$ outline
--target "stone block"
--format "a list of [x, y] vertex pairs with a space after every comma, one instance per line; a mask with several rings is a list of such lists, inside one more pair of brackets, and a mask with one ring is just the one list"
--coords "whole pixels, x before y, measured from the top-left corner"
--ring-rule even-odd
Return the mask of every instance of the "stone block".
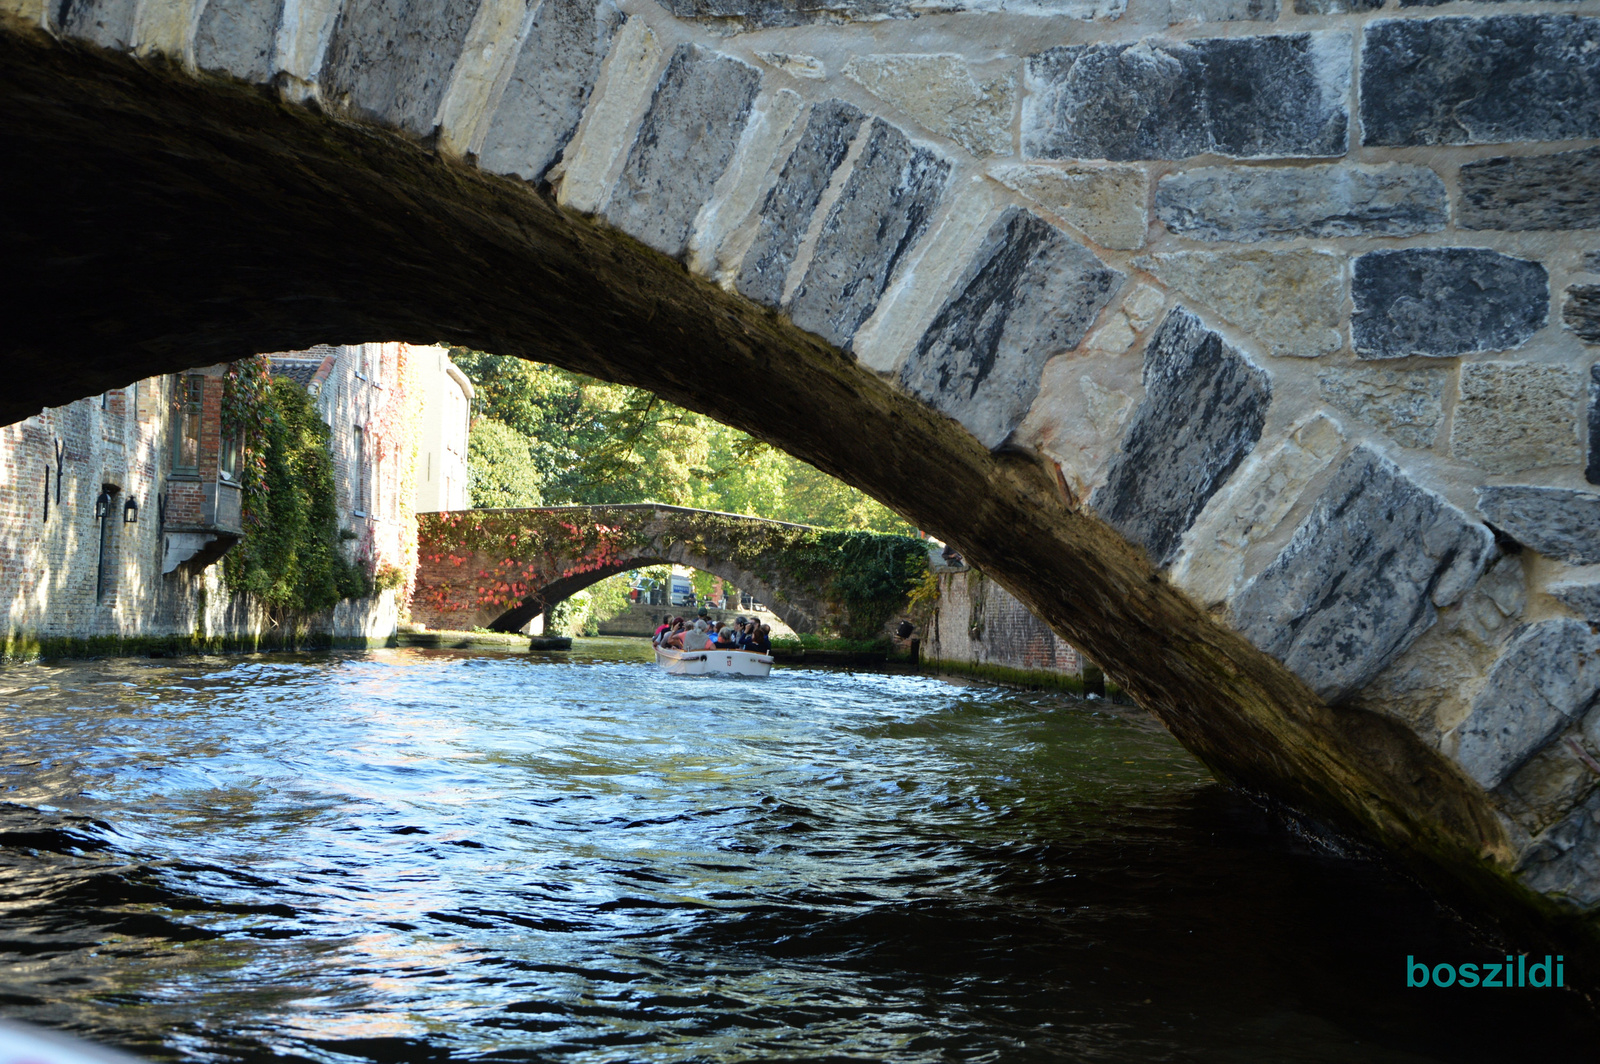
[[989, 176], [1039, 205], [1103, 246], [1116, 249], [1136, 249], [1145, 245], [1148, 226], [1146, 203], [1147, 178], [1142, 170], [1130, 167], [1097, 167], [1002, 164], [989, 167]]
[[1450, 605], [1469, 589], [1494, 551], [1490, 532], [1438, 496], [1417, 486], [1392, 462], [1363, 445], [1345, 459], [1278, 557], [1251, 581], [1230, 606], [1236, 628], [1262, 650], [1279, 659], [1328, 702], [1336, 703], [1356, 693], [1436, 622], [1436, 608]]
[[1294, 9], [1298, 14], [1327, 15], [1369, 11], [1381, 8], [1386, 0], [1295, 0]]
[[396, 127], [417, 137], [431, 135], [440, 103], [479, 5], [478, 0], [440, 0], [436, 4], [416, 5], [407, 0], [348, 0], [340, 13], [328, 45], [319, 81], [325, 98], [358, 113]]
[[1169, 24], [1188, 22], [1275, 21], [1279, 14], [1279, 0], [1170, 0], [1166, 19]]
[[1161, 253], [1136, 261], [1193, 302], [1204, 304], [1260, 342], [1271, 355], [1283, 357], [1316, 357], [1340, 350], [1345, 345], [1341, 327], [1345, 301], [1341, 258], [1333, 252], [1305, 249], [1287, 251], [1239, 250]]
[[1323, 165], [1291, 169], [1211, 167], [1193, 169], [1161, 178], [1155, 196], [1156, 214], [1170, 231], [1203, 240], [1248, 242], [1297, 237], [1406, 236], [1443, 229], [1447, 221], [1445, 188], [1442, 179], [1429, 167], [1400, 164], [1360, 166]]
[[1562, 319], [1565, 326], [1586, 343], [1600, 344], [1600, 285], [1570, 285], [1566, 290], [1562, 306]]
[[1451, 434], [1451, 453], [1492, 473], [1510, 473], [1527, 469], [1576, 464], [1580, 461], [1578, 426], [1581, 380], [1578, 370], [1568, 366], [1516, 362], [1467, 363], [1461, 367], [1459, 393]]
[[265, 83], [274, 74], [273, 59], [276, 32], [282, 9], [282, 0], [209, 0], [200, 11], [193, 43], [195, 63], [201, 70], [226, 73], [253, 83]]
[[1600, 363], [1590, 367], [1588, 426], [1588, 459], [1585, 471], [1585, 479], [1592, 484], [1600, 484]]
[[1181, 40], [1149, 38], [1136, 43], [1108, 43], [1057, 47], [1028, 57], [1022, 124], [1024, 155], [1043, 159], [1180, 159], [1205, 153], [1244, 158], [1339, 156], [1347, 150], [1350, 41], [1341, 32]]
[[1477, 487], [1478, 509], [1489, 522], [1520, 543], [1544, 555], [1575, 564], [1600, 564], [1600, 493], [1549, 487], [1513, 485]]
[[1563, 897], [1575, 905], [1588, 908], [1600, 901], [1600, 792], [1595, 792], [1558, 823], [1549, 829], [1525, 852], [1519, 865], [1518, 874], [1525, 886], [1544, 895]]
[[1587, 272], [1594, 273], [1600, 273], [1600, 250], [1594, 250], [1583, 253], [1580, 262], [1581, 269]]
[[131, 50], [135, 40], [135, 23], [138, 0], [67, 0], [59, 6], [60, 13], [56, 19], [56, 26], [61, 36], [85, 41], [109, 49], [122, 51]]
[[819, 23], [842, 23], [912, 18], [924, 13], [949, 13], [966, 12], [1067, 17], [1085, 20], [1120, 17], [1126, 0], [807, 0], [798, 4], [795, 0], [662, 0], [662, 6], [679, 18], [693, 20], [709, 27], [713, 32], [728, 34]]
[[1510, 231], [1591, 229], [1600, 228], [1600, 148], [1538, 156], [1491, 158], [1463, 164], [1459, 170], [1460, 194], [1457, 206], [1457, 224], [1465, 229]]
[[844, 66], [843, 73], [878, 98], [895, 107], [929, 131], [950, 138], [977, 157], [1012, 154], [1011, 129], [1016, 103], [1016, 78], [1009, 74], [979, 83], [964, 60], [957, 55], [869, 55], [852, 57]]
[[600, 68], [623, 17], [609, 0], [545, 0], [539, 5], [505, 87], [490, 119], [479, 155], [481, 167], [492, 172], [517, 175], [528, 181], [540, 181], [557, 161], [575, 133], [600, 72]]
[[760, 84], [759, 71], [744, 62], [691, 45], [679, 45], [658, 83], [605, 213], [612, 224], [659, 251], [677, 258], [684, 253], [694, 220], [735, 152]]
[[1474, 144], [1600, 138], [1600, 95], [1593, 87], [1600, 82], [1600, 19], [1543, 14], [1377, 20], [1367, 24], [1362, 48], [1361, 119], [1365, 145]]
[[1451, 372], [1442, 369], [1393, 370], [1373, 367], [1330, 368], [1319, 375], [1318, 384], [1321, 397], [1336, 408], [1381, 431], [1405, 447], [1428, 448], [1434, 445], [1443, 416], [1443, 398]]
[[1043, 365], [1051, 356], [1075, 348], [1122, 284], [1123, 276], [1100, 262], [1086, 247], [1024, 209], [1011, 207], [994, 223], [950, 296], [900, 370], [900, 383], [907, 391], [959, 421], [988, 448], [1000, 447], [1023, 419], [1037, 394]]
[[950, 163], [926, 148], [915, 146], [904, 133], [880, 119], [872, 119], [863, 149], [822, 225], [810, 262], [788, 308], [793, 322], [843, 348], [875, 309], [883, 294], [925, 232], [949, 178]]
[[1143, 381], [1146, 393], [1131, 417], [1117, 453], [1109, 463], [1106, 481], [1091, 495], [1090, 504], [1105, 521], [1131, 541], [1145, 548], [1153, 564], [1164, 567], [1174, 559], [1185, 531], [1259, 441], [1273, 393], [1268, 376], [1185, 308], [1175, 307], [1145, 345]]
[[1577, 613], [1592, 624], [1600, 624], [1600, 583], [1582, 583], [1566, 582], [1551, 585], [1548, 589], [1549, 594], [1563, 605]]
[[1486, 788], [1496, 787], [1565, 728], [1581, 719], [1600, 691], [1600, 636], [1582, 621], [1563, 619], [1531, 624], [1514, 636], [1492, 669], [1466, 720], [1457, 727], [1454, 737], [1454, 758], [1467, 775]]
[[1374, 251], [1355, 259], [1351, 289], [1353, 303], [1352, 338], [1358, 357], [1371, 359], [1416, 356], [1450, 357], [1474, 352], [1507, 350], [1519, 346], [1546, 324], [1549, 303], [1548, 276], [1543, 265], [1481, 248], [1451, 247]]
[[736, 282], [737, 291], [768, 306], [778, 306], [783, 295], [785, 280], [815, 211], [835, 172], [847, 157], [852, 142], [866, 116], [858, 109], [842, 101], [831, 100], [811, 105], [802, 134], [763, 201], [757, 231]]
[[814, 56], [794, 53], [766, 52], [756, 52], [756, 57], [765, 63], [792, 76], [809, 80], [821, 80], [826, 78], [826, 67], [822, 60]]
[[1544, 831], [1565, 817], [1600, 784], [1600, 777], [1584, 763], [1569, 744], [1583, 742], [1581, 730], [1568, 728], [1531, 756], [1499, 786], [1496, 792], [1501, 808], [1531, 835]]

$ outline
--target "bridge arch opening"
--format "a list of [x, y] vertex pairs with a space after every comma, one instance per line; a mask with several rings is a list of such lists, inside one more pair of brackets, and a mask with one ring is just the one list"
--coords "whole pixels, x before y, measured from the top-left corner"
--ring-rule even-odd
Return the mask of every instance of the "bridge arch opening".
[[[349, 0], [304, 34], [250, 20], [195, 19], [196, 4], [89, 4], [103, 15], [58, 25], [56, 6], [9, 0], [0, 11], [0, 112], [10, 141], [0, 197], [9, 260], [30, 264], [4, 291], [11, 384], [0, 398], [0, 422], [154, 374], [334, 340], [400, 339], [504, 353], [647, 389], [755, 435], [866, 492], [959, 549], [1091, 657], [1219, 774], [1380, 838], [1432, 876], [1528, 913], [1555, 897], [1595, 934], [1593, 782], [1529, 803], [1600, 704], [1600, 682], [1571, 664], [1600, 653], [1594, 613], [1600, 410], [1593, 284], [1591, 254], [1568, 215], [1521, 219], [1494, 174], [1584, 160], [1461, 157], [1475, 192], [1466, 214], [1450, 209], [1434, 164], [1439, 136], [1391, 108], [1366, 116], [1362, 145], [1348, 141], [1351, 67], [1382, 93], [1384, 55], [1456, 52], [1406, 40], [1468, 34], [1480, 19], [1359, 16], [1339, 39], [1268, 33], [1217, 44], [1182, 27], [1187, 57], [1225, 46], [1259, 50], [1260, 69], [1301, 80], [1314, 114], [1272, 116], [1260, 143], [1224, 129], [1148, 128], [1119, 114], [1092, 144], [1075, 121], [1065, 53], [1018, 56], [1011, 80], [973, 79], [974, 91], [1032, 131], [1006, 148], [959, 123], [920, 129], [866, 64], [830, 81], [768, 70], [752, 50], [641, 2], [624, 25], [603, 5], [545, 4], [580, 17], [573, 62], [557, 71], [539, 58], [556, 25], [523, 18], [498, 50], [494, 17], [444, 4], [407, 26], [384, 5]], [[1323, 169], [1247, 166], [1260, 156], [1329, 162], [1328, 197], [1404, 178], [1406, 210], [1383, 214], [1296, 222], [1307, 247], [1261, 251], [1277, 222], [1186, 214], [1184, 184], [1212, 180], [1256, 194], [1276, 181], [1322, 182]], [[1056, 186], [1080, 162], [1140, 189], [1130, 216], [1088, 210]], [[1589, 56], [1600, 19], [1515, 15], [1529, 39], [1569, 35], [1527, 55]], [[1559, 706], [1524, 706], [1513, 680], [1530, 673], [1562, 676]], [[1496, 297], [1462, 334], [1459, 294], [1486, 277]], [[1418, 277], [1443, 278], [1428, 321], [1405, 312]], [[1505, 135], [1526, 145], [1578, 135], [1528, 120]], [[955, 52], [988, 32], [970, 20], [940, 38]], [[1178, 172], [1200, 156], [1228, 163], [1221, 175]], [[1581, 79], [1532, 70], [1527, 84], [1589, 84]], [[1221, 92], [1174, 57], [1193, 93]], [[1014, 86], [1025, 75], [1041, 89], [1023, 111]], [[1514, 560], [1506, 536], [1541, 555], [1539, 566]], [[846, 25], [830, 45], [834, 67], [853, 45]]]

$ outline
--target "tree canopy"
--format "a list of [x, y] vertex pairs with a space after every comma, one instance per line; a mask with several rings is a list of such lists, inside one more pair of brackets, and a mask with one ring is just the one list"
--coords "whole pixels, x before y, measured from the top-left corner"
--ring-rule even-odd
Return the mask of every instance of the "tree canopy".
[[837, 528], [910, 533], [908, 522], [866, 495], [743, 432], [674, 405], [647, 391], [603, 382], [550, 366], [456, 348], [450, 356], [476, 386], [476, 413], [468, 448], [474, 507], [624, 503], [654, 501]]

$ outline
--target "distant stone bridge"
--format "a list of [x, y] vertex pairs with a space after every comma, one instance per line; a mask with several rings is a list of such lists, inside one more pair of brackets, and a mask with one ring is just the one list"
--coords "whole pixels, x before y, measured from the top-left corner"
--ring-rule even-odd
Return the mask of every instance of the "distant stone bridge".
[[[897, 571], [908, 557], [923, 558], [924, 544], [910, 537], [836, 531], [733, 514], [656, 504], [453, 511], [419, 515], [418, 572], [411, 603], [411, 618], [438, 629], [484, 627], [513, 633], [564, 599], [611, 575], [652, 565], [679, 564], [711, 573], [760, 600], [796, 632], [872, 639], [904, 602], [904, 592], [893, 591], [869, 603], [854, 603], [838, 587], [835, 543], [866, 539], [873, 561]], [[890, 570], [886, 586], [908, 574]]]
[[17, 269], [4, 287], [5, 420], [158, 372], [321, 342], [436, 339], [541, 360], [640, 387], [743, 428], [867, 491], [958, 548], [1096, 661], [1218, 773], [1379, 839], [1429, 875], [1519, 912], [1576, 911], [1592, 944], [1600, 937], [1600, 209], [1600, 1], [1436, 7], [1360, 0], [807, 0], [0, 0], [1, 241]]

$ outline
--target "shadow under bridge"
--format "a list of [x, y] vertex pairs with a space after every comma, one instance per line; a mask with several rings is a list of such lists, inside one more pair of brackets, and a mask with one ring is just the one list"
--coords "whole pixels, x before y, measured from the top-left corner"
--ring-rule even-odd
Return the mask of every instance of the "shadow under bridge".
[[642, 504], [493, 509], [418, 514], [418, 571], [411, 602], [411, 617], [433, 628], [458, 629], [479, 626], [506, 632], [517, 631], [561, 601], [608, 576], [651, 565], [677, 564], [708, 572], [759, 599], [796, 632], [871, 639], [905, 611], [907, 594], [926, 570], [925, 543], [912, 537], [822, 528], [713, 511], [649, 503]]

